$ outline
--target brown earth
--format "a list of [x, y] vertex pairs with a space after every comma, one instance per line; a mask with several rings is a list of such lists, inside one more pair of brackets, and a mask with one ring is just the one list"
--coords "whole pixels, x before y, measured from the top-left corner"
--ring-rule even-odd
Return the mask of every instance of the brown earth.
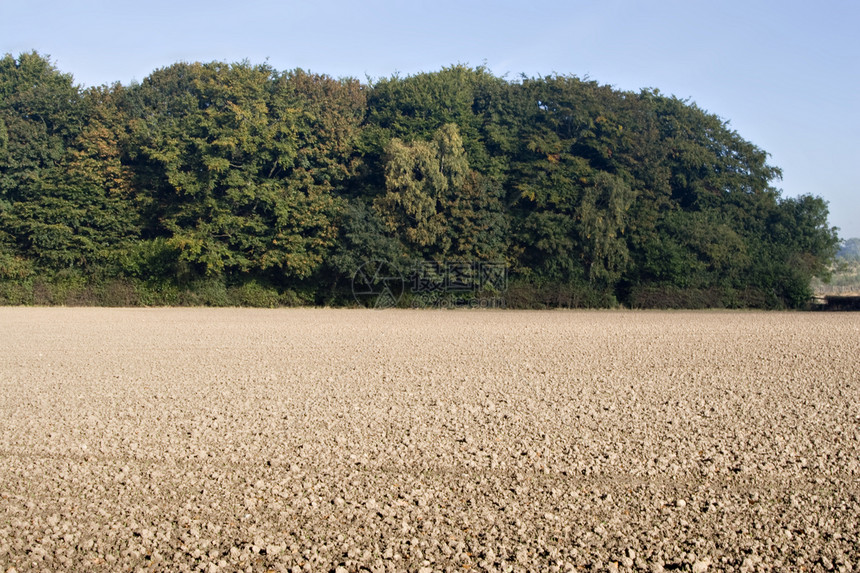
[[857, 571], [860, 566], [860, 315], [851, 313], [665, 312], [569, 312], [4, 308], [0, 318], [0, 571], [567, 571]]

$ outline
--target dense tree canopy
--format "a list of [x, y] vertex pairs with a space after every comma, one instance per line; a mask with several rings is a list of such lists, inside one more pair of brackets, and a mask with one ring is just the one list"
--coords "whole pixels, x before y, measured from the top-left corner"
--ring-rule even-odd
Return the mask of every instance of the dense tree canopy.
[[[297, 70], [286, 72], [248, 63], [179, 63], [156, 71], [139, 83], [83, 89], [36, 52], [0, 59], [0, 300], [27, 302], [38, 285], [74, 284], [83, 289], [123, 283], [139, 293], [131, 302], [349, 303], [349, 277], [365, 260], [385, 260], [404, 267], [424, 261], [495, 262], [509, 267], [513, 304], [529, 305], [730, 306], [801, 307], [810, 298], [810, 278], [825, 273], [838, 245], [836, 230], [828, 226], [826, 202], [812, 194], [786, 199], [773, 185], [781, 176], [764, 151], [742, 138], [723, 119], [654, 89], [630, 93], [567, 75], [503, 80], [483, 68], [456, 66], [408, 77], [393, 76], [367, 84]], [[206, 288], [210, 294], [195, 298], [181, 294]]]

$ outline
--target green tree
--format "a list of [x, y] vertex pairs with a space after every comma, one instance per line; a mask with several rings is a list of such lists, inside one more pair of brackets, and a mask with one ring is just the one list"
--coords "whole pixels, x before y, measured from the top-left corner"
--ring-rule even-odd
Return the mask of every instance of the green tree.
[[[349, 161], [341, 162], [360, 121], [361, 102], [355, 82], [340, 82], [299, 72], [281, 75], [267, 66], [208, 64], [181, 64], [156, 72], [141, 85], [132, 89], [132, 97], [144, 111], [133, 122], [133, 139], [127, 152], [138, 174], [139, 189], [148, 195], [150, 233], [166, 237], [181, 259], [208, 275], [261, 273], [286, 279], [308, 277], [319, 267], [335, 236], [333, 220], [338, 208], [333, 186], [349, 174]], [[341, 105], [335, 96], [348, 101]]]
[[628, 212], [635, 198], [635, 194], [627, 183], [619, 177], [604, 172], [600, 172], [595, 175], [593, 183], [585, 188], [576, 211], [578, 234], [589, 281], [613, 285], [621, 276], [629, 261], [628, 245], [624, 234], [627, 226]]
[[611, 90], [573, 77], [555, 76], [541, 79], [524, 79], [515, 97], [520, 103], [516, 110], [526, 118], [521, 122], [521, 144], [512, 171], [512, 206], [517, 216], [520, 242], [523, 246], [522, 266], [543, 273], [552, 281], [587, 281], [600, 288], [612, 289], [626, 268], [629, 260], [626, 232], [630, 211], [637, 194], [628, 181], [634, 180], [619, 161], [618, 153], [623, 129], [614, 110], [606, 103], [612, 96]]
[[819, 197], [806, 195], [796, 198], [782, 199], [768, 218], [768, 233], [756, 244], [757, 264], [752, 269], [753, 276], [776, 296], [781, 304], [796, 308], [805, 305], [812, 296], [811, 279], [816, 276], [826, 277], [838, 247], [838, 237], [836, 229], [827, 224], [827, 203]]
[[15, 59], [7, 55], [0, 63], [0, 119], [6, 136], [0, 136], [5, 142], [0, 164], [0, 220], [6, 230], [6, 245], [13, 243], [16, 251], [45, 269], [74, 268], [98, 272], [111, 255], [111, 249], [118, 241], [131, 239], [134, 215], [126, 208], [125, 199], [118, 191], [110, 189], [96, 172], [109, 168], [109, 156], [117, 157], [116, 141], [110, 138], [99, 140], [97, 135], [106, 133], [99, 116], [105, 105], [95, 104], [96, 96], [86, 98], [74, 84], [71, 76], [60, 72], [45, 58], [33, 52]]
[[402, 241], [419, 256], [439, 259], [452, 256], [460, 259], [479, 260], [497, 259], [503, 256], [505, 249], [503, 236], [507, 228], [499, 188], [470, 168], [459, 131], [455, 124], [446, 124], [436, 131], [431, 141], [416, 141], [405, 143], [399, 139], [393, 139], [386, 148], [386, 193], [375, 200], [375, 207], [390, 232], [400, 234]]
[[363, 199], [346, 199], [344, 207], [340, 212], [337, 221], [338, 234], [332, 252], [326, 259], [319, 278], [327, 286], [334, 297], [340, 296], [342, 300], [351, 300], [347, 279], [351, 278], [362, 265], [371, 261], [386, 261], [400, 269], [407, 269], [410, 265], [410, 259], [403, 245], [394, 233], [389, 232], [377, 211], [366, 204]]
[[40, 180], [63, 159], [67, 144], [79, 134], [83, 118], [80, 93], [71, 75], [62, 73], [45, 57], [32, 51], [15, 58], [8, 54], [0, 60], [0, 141], [0, 201], [11, 202], [31, 197]]
[[404, 78], [396, 76], [375, 81], [369, 87], [366, 127], [360, 146], [366, 161], [366, 170], [360, 183], [366, 188], [370, 187], [382, 192], [385, 187], [385, 150], [390, 140], [396, 138], [402, 141], [428, 141], [433, 139], [437, 131], [447, 124], [456, 124], [471, 169], [499, 184], [503, 183], [509, 165], [510, 151], [516, 147], [515, 127], [507, 123], [514, 117], [507, 111], [510, 87], [503, 79], [493, 76], [485, 67], [471, 68], [457, 64], [435, 72], [419, 74]]
[[445, 210], [449, 195], [456, 192], [463, 186], [468, 170], [468, 164], [456, 126], [449, 124], [439, 130], [432, 141], [416, 141], [405, 143], [399, 139], [393, 139], [386, 148], [385, 180], [387, 192], [376, 201], [376, 207], [391, 232], [401, 230], [406, 243], [412, 247], [425, 252], [427, 247], [443, 256], [450, 248], [450, 240], [446, 232], [448, 223]]

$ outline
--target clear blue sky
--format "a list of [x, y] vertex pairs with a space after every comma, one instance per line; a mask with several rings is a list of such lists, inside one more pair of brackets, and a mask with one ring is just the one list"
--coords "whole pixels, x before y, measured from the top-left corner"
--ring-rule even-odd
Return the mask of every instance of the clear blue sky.
[[692, 0], [495, 1], [455, 0], [388, 0], [299, 2], [287, 0], [155, 0], [147, 2], [120, 0], [0, 0], [0, 52], [16, 55], [33, 49], [50, 56], [59, 68], [87, 86], [144, 79], [153, 70], [180, 61], [267, 61], [280, 71], [298, 67], [335, 76], [376, 77], [436, 70], [454, 63], [485, 65], [496, 75], [574, 74], [630, 91], [649, 86], [696, 102], [700, 107], [725, 119], [745, 138], [772, 154], [771, 163], [784, 169], [784, 180], [775, 183], [788, 197], [808, 193], [822, 196], [830, 202], [831, 224], [840, 227], [841, 237], [860, 237], [860, 188], [857, 181], [860, 150], [860, 4], [856, 0], [784, 1], [731, 0], [712, 2]]

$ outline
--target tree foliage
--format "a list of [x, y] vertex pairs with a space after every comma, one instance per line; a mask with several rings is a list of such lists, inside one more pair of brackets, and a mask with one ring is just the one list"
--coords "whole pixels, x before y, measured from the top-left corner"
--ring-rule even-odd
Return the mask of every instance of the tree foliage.
[[812, 276], [825, 276], [840, 241], [828, 221], [827, 203], [812, 194], [786, 199], [774, 185], [782, 174], [765, 152], [741, 137], [726, 121], [686, 101], [651, 90], [626, 92], [568, 75], [504, 80], [484, 69], [458, 65], [408, 77], [393, 76], [365, 83], [297, 70], [280, 72], [265, 64], [180, 63], [155, 71], [139, 83], [82, 89], [43, 56], [34, 52], [0, 59], [0, 282], [14, 283], [71, 273], [95, 283], [109, 279], [130, 280], [170, 293], [197, 283], [242, 289], [244, 301], [253, 293], [294, 293], [295, 300], [337, 301], [343, 279], [368, 259], [385, 259], [402, 266], [419, 260], [506, 262], [515, 280], [547, 301], [591, 300], [596, 305], [616, 300], [629, 305], [706, 303], [734, 306], [801, 307], [809, 299]]
[[147, 234], [165, 237], [181, 261], [207, 276], [238, 273], [273, 274], [287, 278], [306, 278], [321, 264], [335, 237], [333, 218], [339, 208], [335, 188], [352, 173], [352, 143], [363, 108], [362, 93], [355, 82], [341, 82], [299, 71], [281, 75], [267, 66], [208, 64], [179, 64], [159, 71], [129, 90], [128, 101], [136, 113], [131, 121], [132, 131], [125, 154], [137, 175], [136, 185], [145, 204]]

